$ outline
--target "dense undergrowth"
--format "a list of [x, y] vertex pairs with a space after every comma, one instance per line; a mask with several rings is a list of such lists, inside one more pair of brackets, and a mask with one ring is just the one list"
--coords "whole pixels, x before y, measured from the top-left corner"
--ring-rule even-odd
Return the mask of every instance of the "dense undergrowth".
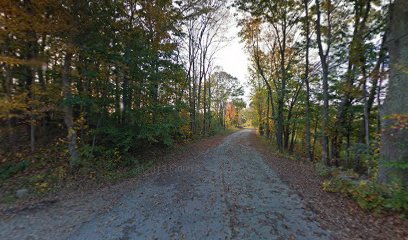
[[17, 199], [16, 192], [20, 189], [27, 189], [28, 195], [22, 199], [33, 198], [40, 198], [60, 191], [64, 189], [88, 186], [105, 183], [112, 183], [136, 176], [145, 172], [155, 166], [167, 153], [181, 151], [189, 144], [210, 136], [229, 134], [237, 129], [231, 128], [224, 130], [221, 128], [205, 136], [197, 136], [183, 140], [173, 141], [168, 144], [142, 144], [135, 142], [139, 145], [139, 149], [135, 150], [137, 146], [131, 143], [125, 134], [117, 135], [117, 138], [110, 137], [108, 142], [99, 144], [93, 147], [90, 145], [85, 144], [79, 149], [81, 161], [81, 163], [76, 169], [72, 169], [67, 160], [68, 154], [63, 141], [59, 141], [42, 146], [34, 155], [29, 152], [22, 152], [8, 156], [14, 158], [0, 165], [0, 203], [14, 203]]
[[379, 213], [383, 213], [386, 211], [392, 211], [401, 213], [404, 218], [408, 216], [408, 190], [401, 184], [396, 183], [387, 185], [378, 183], [376, 180], [360, 176], [351, 170], [345, 171], [333, 168], [329, 168], [321, 164], [316, 164], [316, 169], [319, 175], [325, 178], [324, 182], [322, 184], [323, 189], [328, 192], [335, 192], [344, 194], [355, 200], [362, 209]]
[[[377, 179], [378, 171], [378, 150], [374, 150], [357, 156], [357, 153], [361, 152], [357, 145], [351, 149], [352, 152], [351, 157], [359, 157], [360, 163], [360, 167], [357, 173], [353, 168], [353, 164], [350, 164], [350, 168], [332, 166], [328, 166], [316, 160], [312, 163], [317, 174], [323, 178], [322, 187], [326, 192], [339, 193], [351, 198], [364, 210], [380, 214], [384, 214], [388, 212], [392, 212], [399, 213], [402, 218], [408, 218], [408, 189], [404, 188], [402, 183], [397, 181], [391, 184], [385, 184], [379, 183]], [[261, 140], [271, 148], [275, 155], [297, 161], [307, 161], [301, 152], [282, 152], [274, 145], [272, 140], [262, 137]], [[375, 143], [372, 145], [378, 147]], [[396, 166], [399, 167], [406, 167], [404, 166]]]

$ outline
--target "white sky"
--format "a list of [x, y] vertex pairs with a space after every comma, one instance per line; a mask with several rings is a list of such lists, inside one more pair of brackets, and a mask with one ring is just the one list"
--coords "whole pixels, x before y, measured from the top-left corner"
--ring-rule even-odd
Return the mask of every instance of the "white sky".
[[247, 85], [247, 80], [249, 76], [248, 71], [248, 63], [249, 65], [248, 57], [244, 49], [244, 43], [241, 42], [241, 39], [238, 35], [240, 29], [237, 25], [236, 19], [232, 17], [230, 26], [225, 34], [230, 41], [217, 53], [215, 61], [215, 66], [221, 66], [225, 72], [226, 72], [237, 78], [245, 88], [246, 93], [244, 98], [247, 103], [249, 103], [249, 89]]

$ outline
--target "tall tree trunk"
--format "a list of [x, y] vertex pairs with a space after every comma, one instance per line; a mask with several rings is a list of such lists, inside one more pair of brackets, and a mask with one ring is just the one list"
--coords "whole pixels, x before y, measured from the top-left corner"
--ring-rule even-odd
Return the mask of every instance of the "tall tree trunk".
[[115, 88], [115, 113], [117, 120], [117, 125], [121, 125], [120, 124], [122, 120], [122, 112], [120, 106], [120, 95], [121, 97], [120, 91], [119, 74], [116, 74], [115, 78], [114, 76]]
[[345, 87], [346, 91], [339, 105], [335, 123], [336, 127], [333, 132], [332, 148], [332, 152], [333, 156], [336, 160], [340, 158], [340, 153], [342, 146], [343, 140], [343, 136], [351, 133], [346, 131], [348, 131], [347, 126], [349, 115], [349, 109], [351, 106], [352, 99], [351, 94], [355, 77], [355, 68], [350, 59], [349, 60], [348, 69], [347, 71]]
[[[365, 14], [361, 23], [360, 29], [358, 33], [358, 38], [361, 46], [362, 52], [359, 53], [360, 57], [359, 58], [359, 63], [361, 70], [363, 79], [362, 80], [363, 82], [362, 87], [364, 103], [364, 107], [363, 116], [364, 114], [363, 123], [363, 142], [366, 144], [367, 152], [370, 148], [370, 131], [369, 127], [370, 123], [369, 124], [370, 116], [370, 109], [371, 107], [369, 101], [369, 96], [367, 82], [368, 84], [368, 79], [366, 63], [366, 56], [365, 54], [366, 48], [364, 44], [365, 39], [363, 36], [367, 31], [366, 20], [367, 22], [368, 17], [371, 7], [371, 0], [367, 0], [366, 3]], [[381, 55], [381, 49], [380, 52]]]
[[196, 75], [195, 62], [193, 62], [193, 68], [192, 66], [193, 71], [192, 84], [192, 101], [190, 106], [191, 116], [191, 131], [194, 136], [196, 133], [196, 100], [197, 90]]
[[364, 119], [363, 123], [364, 129], [364, 141], [368, 150], [370, 147], [370, 133], [369, 122], [370, 114], [368, 98], [367, 81], [367, 75], [366, 71], [365, 66], [362, 67], [363, 77], [363, 89], [364, 109]]
[[[370, 153], [370, 117], [369, 100], [369, 96], [367, 86], [367, 80], [368, 82], [367, 76], [365, 63], [362, 63], [363, 85], [363, 89], [364, 109], [363, 113], [364, 117], [363, 123], [364, 135], [364, 140], [366, 147], [366, 153]], [[369, 177], [371, 174], [371, 170], [373, 166], [371, 158], [370, 158], [368, 162], [368, 171], [367, 173]]]
[[[30, 120], [29, 118], [29, 129], [28, 134], [30, 137], [30, 148], [31, 152], [35, 152], [35, 118], [34, 111], [33, 107], [30, 102], [33, 98], [33, 90], [34, 74], [32, 69], [29, 65], [26, 70], [26, 90], [28, 94], [27, 97], [27, 102]], [[31, 53], [28, 58], [29, 59], [33, 58], [32, 57]], [[30, 51], [32, 50], [31, 48]]]
[[64, 60], [64, 64], [62, 77], [63, 83], [63, 91], [64, 99], [66, 102], [64, 106], [64, 121], [66, 125], [68, 133], [67, 136], [69, 155], [70, 153], [70, 166], [74, 168], [78, 167], [80, 162], [79, 161], [79, 156], [77, 150], [77, 134], [74, 128], [73, 112], [73, 108], [69, 100], [72, 98], [71, 87], [70, 71], [72, 59], [72, 54], [68, 51], [65, 56]]
[[[323, 102], [324, 100], [323, 108], [322, 131], [322, 160], [326, 165], [330, 165], [330, 160], [328, 154], [328, 137], [327, 130], [328, 132], [329, 114], [329, 99], [328, 78], [329, 74], [328, 63], [328, 57], [330, 46], [330, 36], [327, 45], [327, 50], [325, 51], [323, 50], [322, 33], [321, 20], [320, 1], [316, 0], [317, 19], [316, 23], [317, 23], [316, 31], [318, 47], [319, 47], [319, 54], [321, 62], [322, 68], [323, 93]], [[329, 23], [328, 31], [330, 35], [330, 15], [327, 16]], [[329, 8], [328, 13], [331, 11]]]
[[[45, 81], [43, 67], [41, 66], [37, 68], [38, 74], [38, 76], [39, 82], [41, 86], [44, 91], [46, 90], [46, 83]], [[46, 34], [43, 34], [41, 38], [41, 43], [39, 51], [39, 53], [41, 60], [43, 60], [45, 59], [45, 55], [46, 39]]]
[[314, 160], [316, 145], [318, 133], [317, 135], [318, 128], [319, 118], [318, 119], [319, 113], [317, 113], [317, 117], [315, 121], [314, 130], [313, 142], [312, 146], [312, 150], [313, 160]]
[[[286, 27], [283, 27], [283, 36], [282, 45], [280, 51], [281, 59], [281, 63], [280, 61], [282, 75], [280, 92], [278, 95], [278, 102], [277, 123], [277, 143], [278, 147], [280, 150], [287, 149], [287, 144], [284, 143], [284, 142], [286, 138], [284, 138], [284, 129], [285, 125], [284, 120], [284, 108], [285, 104], [284, 99], [285, 101], [286, 83], [286, 71], [285, 62], [286, 52], [285, 54], [286, 48]], [[283, 20], [286, 21], [286, 19]]]
[[[9, 102], [13, 101], [12, 100], [12, 78], [11, 71], [10, 67], [6, 64], [4, 64], [4, 75], [5, 82], [4, 86], [6, 93], [6, 97]], [[9, 116], [8, 115], [7, 120], [8, 136], [10, 149], [14, 152], [16, 145], [16, 137], [14, 131], [14, 121], [13, 117]]]
[[[153, 124], [157, 124], [158, 123], [158, 119], [159, 113], [158, 108], [160, 104], [159, 98], [160, 90], [160, 80], [157, 78], [159, 71], [158, 59], [156, 59], [155, 66], [155, 76], [153, 80], [152, 92], [153, 108], [152, 120]], [[132, 103], [132, 94], [130, 94], [129, 102]], [[130, 92], [132, 92], [132, 88], [130, 88]], [[131, 109], [130, 107], [129, 112]]]
[[130, 111], [130, 100], [129, 102], [130, 94], [129, 79], [125, 72], [124, 71], [123, 73], [124, 69], [120, 69], [120, 75], [122, 83], [123, 83], [122, 92], [123, 111], [122, 116], [122, 124], [128, 124], [129, 115]]
[[[380, 165], [379, 180], [386, 183], [389, 183], [397, 179], [401, 181], [406, 186], [408, 186], [408, 170], [398, 166], [398, 164], [403, 164], [407, 165], [408, 153], [408, 130], [406, 126], [408, 119], [408, 36], [408, 1], [404, 0], [395, 0], [391, 10], [390, 31], [389, 43], [388, 47], [390, 56], [390, 77], [388, 93], [382, 109], [383, 123], [382, 140], [381, 153], [380, 153], [383, 164]], [[392, 127], [399, 124], [405, 125], [405, 127]], [[387, 165], [392, 163], [394, 166]]]
[[348, 131], [346, 137], [346, 144], [347, 148], [346, 151], [346, 168], [349, 168], [350, 164], [350, 148], [351, 144], [350, 137], [350, 131]]
[[[266, 77], [264, 72], [261, 66], [259, 52], [259, 40], [257, 36], [255, 44], [254, 42], [253, 45], [253, 53], [255, 58], [257, 69], [259, 74], [263, 80], [267, 87], [268, 94], [267, 109], [267, 113], [266, 117], [267, 121], [267, 136], [271, 135], [270, 134], [269, 119], [269, 108], [270, 106], [272, 111], [271, 114], [274, 120], [275, 114], [275, 108], [273, 98], [273, 93], [271, 85]], [[282, 139], [277, 136], [281, 133], [278, 131], [275, 132], [277, 142], [279, 138], [280, 140]], [[262, 118], [260, 118], [260, 123], [262, 126]], [[263, 125], [262, 128], [263, 130]], [[279, 142], [278, 145], [279, 147]]]
[[322, 155], [322, 160], [327, 164], [325, 165], [330, 165], [330, 160], [328, 154], [329, 149], [328, 148], [328, 136], [327, 131], [328, 133], [329, 112], [329, 103], [328, 82], [328, 68], [327, 63], [325, 63], [323, 69], [323, 99], [324, 103], [323, 107], [323, 111], [322, 132], [322, 150], [323, 148]]
[[[200, 54], [199, 71], [198, 87], [197, 91], [196, 110], [198, 116], [199, 116], [201, 109], [201, 104], [202, 92], [203, 84], [204, 76], [203, 76], [205, 69], [204, 71], [205, 66], [203, 53]], [[200, 134], [201, 130], [201, 127], [197, 119], [196, 120], [196, 129]]]
[[208, 131], [211, 131], [212, 123], [212, 115], [211, 108], [212, 100], [211, 102], [212, 98], [212, 94], [211, 81], [211, 77], [208, 82], [208, 114], [207, 112], [208, 116]]
[[204, 113], [203, 120], [203, 134], [206, 135], [207, 133], [207, 87], [205, 79], [204, 78], [203, 95], [203, 109]]
[[382, 107], [381, 96], [382, 85], [383, 79], [383, 75], [385, 71], [384, 69], [384, 65], [383, 63], [382, 69], [380, 75], [380, 76], [377, 93], [377, 102], [378, 106], [377, 119], [377, 126], [376, 133], [379, 134], [381, 133], [381, 111]]
[[266, 120], [266, 134], [267, 138], [270, 138], [270, 126], [269, 122], [270, 108], [270, 95], [268, 91], [267, 101], [267, 105]]
[[371, 83], [372, 86], [368, 96], [368, 101], [367, 99], [368, 107], [369, 116], [371, 113], [371, 111], [376, 98], [377, 92], [379, 91], [378, 86], [382, 76], [383, 71], [382, 70], [382, 66], [384, 66], [385, 57], [386, 57], [385, 47], [386, 37], [386, 32], [383, 36], [380, 51], [379, 51], [376, 64], [370, 75]]
[[30, 146], [31, 152], [34, 152], [35, 150], [35, 118], [32, 116], [30, 120]]
[[296, 138], [296, 124], [297, 126], [296, 121], [293, 125], [290, 143], [289, 148], [289, 152], [292, 153], [294, 152], [295, 143], [296, 141], [295, 142]]
[[306, 87], [306, 149], [307, 155], [310, 161], [313, 161], [313, 158], [311, 146], [311, 132], [310, 101], [310, 91], [309, 70], [309, 61], [310, 39], [310, 28], [309, 9], [309, 5], [308, 7], [309, 0], [304, 0], [305, 18], [306, 43], [305, 67], [305, 75], [304, 75]]

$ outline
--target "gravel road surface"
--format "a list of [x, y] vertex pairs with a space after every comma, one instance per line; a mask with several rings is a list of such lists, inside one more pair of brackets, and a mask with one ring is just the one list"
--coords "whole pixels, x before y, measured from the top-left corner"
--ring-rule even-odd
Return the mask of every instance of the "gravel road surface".
[[252, 130], [245, 129], [225, 137], [221, 143], [206, 149], [193, 152], [188, 159], [184, 159], [180, 164], [156, 167], [149, 176], [134, 184], [120, 184], [100, 191], [96, 194], [69, 199], [61, 203], [37, 210], [22, 212], [10, 217], [0, 218], [0, 239], [134, 239], [330, 239], [330, 233], [322, 229], [314, 219], [314, 214], [305, 209], [302, 199], [283, 182], [264, 160], [260, 154], [251, 147], [248, 137]]

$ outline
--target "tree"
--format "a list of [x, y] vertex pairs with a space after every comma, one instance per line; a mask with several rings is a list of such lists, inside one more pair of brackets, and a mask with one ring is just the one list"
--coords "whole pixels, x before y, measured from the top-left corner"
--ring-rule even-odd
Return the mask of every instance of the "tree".
[[236, 114], [236, 127], [240, 127], [240, 126], [242, 122], [241, 116], [242, 114], [242, 110], [246, 108], [246, 104], [244, 100], [241, 98], [236, 98], [232, 101], [234, 108], [235, 106]]
[[[190, 1], [186, 1], [184, 13], [185, 17], [185, 26], [186, 35], [183, 39], [182, 59], [187, 75], [187, 80], [189, 87], [188, 91], [190, 110], [191, 130], [192, 134], [197, 134], [205, 130], [205, 121], [207, 121], [206, 112], [212, 110], [204, 108], [205, 116], [200, 116], [201, 106], [206, 103], [210, 109], [212, 104], [207, 104], [207, 91], [211, 91], [211, 84], [207, 83], [211, 75], [215, 55], [225, 41], [225, 36], [222, 34], [227, 26], [226, 21], [229, 16], [229, 10], [227, 9], [225, 1], [206, 0], [200, 2]], [[201, 124], [200, 117], [203, 118], [203, 124]]]
[[[225, 129], [227, 126], [227, 121], [226, 116], [229, 115], [229, 120], [233, 119], [236, 115], [236, 110], [232, 102], [238, 98], [243, 95], [243, 90], [238, 81], [239, 80], [228, 73], [223, 71], [215, 71], [212, 75], [210, 81], [212, 88], [212, 98], [211, 102], [212, 104], [212, 108], [215, 109], [215, 114], [214, 118], [217, 120], [218, 124], [213, 126], [215, 129], [218, 125]], [[230, 113], [234, 111], [234, 114]], [[229, 114], [227, 114], [227, 109], [228, 111]]]
[[[320, 1], [297, 1], [289, 2], [256, 0], [252, 1], [237, 1], [236, 5], [245, 13], [241, 23], [242, 29], [241, 36], [245, 42], [251, 61], [251, 84], [253, 88], [252, 106], [258, 108], [258, 116], [268, 115], [268, 117], [259, 117], [258, 127], [261, 132], [269, 137], [269, 128], [273, 132], [278, 146], [280, 132], [282, 132], [282, 149], [291, 151], [296, 144], [301, 144], [307, 158], [312, 159], [321, 157], [326, 165], [352, 167], [358, 172], [373, 173], [373, 148], [376, 143], [373, 118], [378, 112], [382, 101], [381, 94], [388, 67], [386, 53], [384, 49], [384, 9], [388, 6], [384, 3], [370, 0], [344, 1], [340, 0]], [[278, 107], [282, 92], [284, 96], [283, 110]], [[279, 112], [283, 113], [283, 125], [279, 124]], [[282, 47], [284, 38], [287, 39], [283, 55]], [[262, 85], [256, 84], [259, 79], [263, 81]], [[286, 35], [281, 29], [287, 28]], [[352, 157], [355, 164], [350, 164]], [[281, 76], [286, 72], [286, 78]], [[320, 137], [320, 143], [315, 144]], [[321, 124], [321, 128], [316, 128]]]
[[[317, 15], [316, 26], [316, 31], [317, 41], [322, 70], [323, 97], [323, 107], [322, 130], [322, 160], [326, 165], [330, 165], [328, 142], [329, 138], [328, 136], [329, 120], [329, 59], [328, 59], [330, 51], [332, 40], [331, 23], [331, 19], [332, 5], [330, 0], [325, 2], [325, 6], [327, 20], [327, 26], [326, 41], [324, 42], [323, 41], [322, 22], [321, 17], [322, 19], [321, 5], [320, 0], [315, 1]], [[323, 46], [323, 42], [326, 46], [325, 50]]]
[[[236, 1], [236, 3], [241, 10], [249, 12], [252, 18], [244, 19], [242, 35], [255, 62], [260, 75], [264, 80], [268, 89], [268, 105], [272, 106], [272, 112], [275, 129], [276, 142], [280, 150], [288, 150], [290, 140], [295, 134], [295, 130], [291, 122], [295, 105], [298, 100], [300, 89], [303, 82], [293, 75], [295, 62], [298, 61], [299, 53], [296, 35], [298, 31], [300, 13], [296, 1], [257, 1]], [[292, 88], [287, 87], [293, 83], [296, 87]], [[269, 28], [262, 28], [264, 24]], [[275, 94], [272, 94], [274, 88]], [[269, 112], [269, 106], [266, 111]], [[269, 118], [266, 123], [269, 124]]]
[[381, 155], [382, 164], [380, 168], [380, 174], [379, 179], [383, 182], [389, 183], [396, 179], [402, 182], [406, 186], [408, 186], [408, 173], [407, 169], [408, 159], [408, 93], [408, 56], [407, 52], [408, 44], [408, 2], [403, 0], [396, 0], [392, 6], [391, 11], [390, 30], [388, 38], [389, 40], [388, 47], [390, 55], [391, 69], [389, 87], [386, 99], [384, 103], [382, 112], [383, 120]]
[[311, 41], [310, 32], [310, 28], [309, 5], [309, 0], [303, 0], [305, 14], [303, 22], [304, 22], [304, 32], [306, 40], [305, 47], [305, 69], [304, 76], [306, 88], [306, 110], [305, 108], [306, 114], [306, 151], [311, 162], [314, 158], [312, 151], [311, 144], [311, 124], [310, 89], [310, 84], [309, 75], [310, 71], [309, 56]]
[[63, 89], [64, 99], [66, 103], [64, 107], [64, 121], [66, 125], [68, 133], [67, 137], [69, 153], [70, 153], [70, 163], [72, 167], [78, 167], [79, 163], [79, 158], [77, 150], [77, 134], [74, 128], [73, 113], [72, 105], [68, 102], [72, 99], [71, 86], [70, 71], [72, 59], [72, 53], [68, 51], [65, 54], [64, 62], [64, 66], [62, 78], [63, 82]]

